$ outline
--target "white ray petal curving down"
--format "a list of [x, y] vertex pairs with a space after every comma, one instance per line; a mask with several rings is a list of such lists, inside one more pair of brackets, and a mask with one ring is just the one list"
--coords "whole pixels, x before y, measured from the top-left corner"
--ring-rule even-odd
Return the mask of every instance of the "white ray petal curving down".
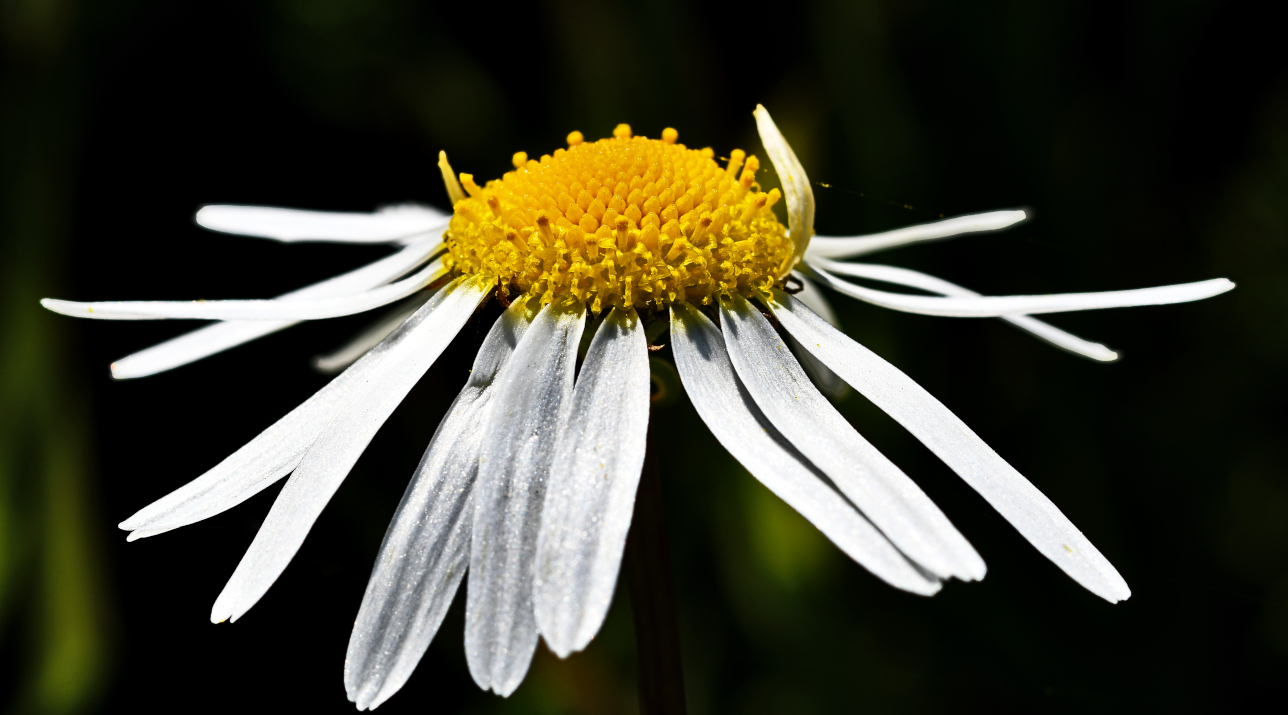
[[[978, 293], [930, 275], [898, 267], [861, 263], [846, 263], [811, 257], [809, 262], [834, 274], [863, 278], [911, 287], [947, 296], [968, 297], [979, 297]], [[1110, 362], [1118, 359], [1118, 354], [1104, 345], [1085, 340], [1044, 322], [1026, 315], [1002, 315], [1001, 319], [1054, 345], [1070, 352], [1102, 362]], [[807, 301], [802, 301], [817, 314], [818, 310]]]
[[533, 567], [544, 499], [559, 427], [568, 419], [577, 351], [584, 327], [584, 307], [549, 306], [539, 312], [494, 386], [493, 404], [484, 431], [475, 496], [475, 511], [466, 604], [465, 650], [470, 671], [479, 687], [507, 696], [521, 683], [537, 646], [538, 634], [533, 607]]
[[561, 658], [585, 648], [600, 629], [609, 608], [616, 584], [646, 450], [650, 405], [650, 372], [645, 331], [634, 308], [626, 312], [614, 308], [599, 326], [593, 338], [574, 387], [568, 423], [560, 430], [548, 486], [537, 545], [535, 611], [539, 630], [553, 652]]
[[399, 281], [354, 294], [316, 297], [303, 299], [160, 301], [126, 301], [85, 303], [42, 298], [41, 304], [49, 310], [74, 317], [109, 320], [153, 320], [166, 319], [295, 321], [334, 318], [368, 311], [405, 298], [427, 287], [448, 273], [441, 259], [432, 262], [416, 273]]
[[720, 332], [707, 317], [690, 306], [672, 306], [671, 313], [672, 348], [684, 390], [713, 435], [748, 472], [808, 520], [844, 552], [877, 577], [898, 588], [925, 596], [939, 592], [940, 582], [914, 566], [880, 532], [827, 483], [826, 477], [792, 446], [765, 417], [735, 373]]
[[420, 293], [391, 308], [360, 332], [339, 347], [327, 354], [317, 356], [311, 361], [314, 369], [324, 374], [334, 374], [346, 368], [379, 343], [420, 307], [430, 297], [424, 293]]
[[1233, 289], [1234, 283], [1225, 278], [1212, 279], [1190, 283], [1119, 291], [1041, 295], [945, 297], [902, 294], [865, 288], [841, 279], [820, 267], [807, 263], [809, 275], [832, 289], [860, 300], [891, 309], [914, 313], [952, 317], [1000, 317], [1005, 315], [1062, 312], [1182, 303], [1206, 299]]
[[[794, 352], [804, 369], [819, 390], [833, 400], [838, 400], [849, 394], [849, 386], [834, 373], [796, 342], [794, 338], [788, 337]], [[839, 321], [828, 300], [816, 284], [798, 271], [793, 273], [793, 277], [800, 281], [801, 289], [795, 296], [831, 324], [839, 328]]]
[[850, 258], [913, 243], [945, 239], [969, 233], [998, 231], [1026, 220], [1026, 212], [1019, 210], [1004, 210], [956, 217], [926, 224], [916, 225], [875, 234], [844, 237], [814, 236], [808, 250], [809, 257]]
[[194, 221], [204, 228], [218, 232], [292, 242], [393, 243], [416, 239], [436, 230], [445, 229], [452, 215], [428, 206], [411, 204], [402, 204], [383, 208], [372, 213], [315, 211], [276, 207], [239, 205], [206, 205], [197, 211]]
[[815, 389], [768, 320], [743, 297], [735, 295], [720, 302], [722, 334], [736, 372], [764, 415], [802, 454], [827, 475], [848, 498], [908, 557], [940, 578], [955, 576], [964, 580], [978, 580], [985, 575], [985, 565], [974, 549], [916, 484], [866, 440]]
[[361, 710], [374, 709], [398, 691], [406, 682], [432, 641], [468, 567], [473, 519], [473, 492], [483, 431], [494, 383], [534, 316], [526, 301], [513, 304], [493, 325], [474, 360], [469, 379], [441, 421], [385, 535], [352, 632], [345, 659], [344, 680], [349, 699]]
[[[298, 321], [222, 321], [206, 326], [119, 359], [110, 365], [114, 379], [129, 379], [152, 375], [193, 362], [297, 324]], [[342, 295], [366, 291], [400, 277], [425, 262], [442, 248], [441, 240], [434, 238], [410, 245], [386, 257], [360, 268], [279, 296], [277, 301]]]
[[822, 320], [799, 301], [778, 290], [768, 305], [783, 327], [859, 392], [905, 427], [980, 494], [1038, 550], [1087, 589], [1113, 603], [1130, 597], [1130, 589], [1116, 570], [1052, 502], [1002, 458], [941, 403], [901, 371]]
[[201, 476], [140, 510], [119, 525], [122, 529], [131, 531], [130, 540], [151, 536], [208, 518], [237, 505], [266, 488], [295, 469], [304, 455], [339, 410], [348, 404], [354, 391], [363, 389], [389, 355], [446, 295], [440, 291], [396, 332], [308, 399], [241, 448]]
[[239, 618], [263, 596], [293, 558], [319, 515], [384, 422], [471, 317], [492, 286], [481, 275], [455, 280], [422, 309], [424, 316], [407, 330], [406, 337], [388, 351], [385, 358], [313, 443], [278, 496], [248, 550], [212, 608], [211, 621], [216, 623]]

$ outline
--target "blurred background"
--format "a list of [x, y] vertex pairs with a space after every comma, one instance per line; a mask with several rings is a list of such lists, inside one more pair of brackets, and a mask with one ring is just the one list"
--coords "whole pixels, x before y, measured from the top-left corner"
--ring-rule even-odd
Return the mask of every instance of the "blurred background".
[[[1227, 276], [1237, 291], [1200, 304], [1055, 316], [1051, 322], [1122, 351], [1123, 361], [1105, 366], [1062, 353], [998, 322], [896, 314], [837, 297], [843, 327], [927, 387], [1060, 506], [1122, 572], [1135, 593], [1114, 607], [1085, 592], [1039, 555], [925, 448], [859, 396], [837, 403], [842, 412], [929, 493], [989, 562], [988, 578], [923, 600], [871, 578], [744, 472], [714, 441], [684, 398], [653, 417], [665, 444], [662, 467], [691, 713], [1240, 711], [1288, 693], [1288, 61], [1273, 3], [816, 0], [802, 3], [536, 0], [516, 6], [386, 0], [158, 1], [3, 0], [0, 17], [0, 707], [19, 714], [235, 709], [349, 712], [341, 677], [345, 646], [379, 542], [420, 454], [465, 375], [481, 333], [466, 331], [382, 430], [274, 589], [238, 624], [210, 625], [209, 608], [255, 533], [277, 487], [218, 518], [128, 546], [115, 523], [220, 461], [326, 382], [308, 363], [363, 327], [362, 317], [305, 325], [170, 373], [125, 383], [110, 380], [109, 362], [190, 328], [179, 324], [75, 321], [40, 311], [37, 299], [171, 299], [273, 296], [382, 256], [381, 248], [282, 244], [201, 232], [190, 217], [202, 203], [255, 203], [358, 212], [407, 199], [446, 206], [435, 154], [446, 148], [457, 170], [497, 178], [515, 151], [551, 152], [573, 128], [598, 138], [622, 121], [649, 137], [672, 125], [689, 146], [761, 153], [750, 111], [765, 103], [817, 183], [819, 232], [851, 235], [982, 210], [1026, 206], [1035, 219], [1011, 231], [898, 250], [879, 258], [995, 294], [1130, 288]], [[465, 667], [459, 602], [409, 684], [381, 712], [616, 713], [636, 710], [634, 637], [627, 591], [622, 588], [602, 634], [587, 651], [561, 662], [541, 648], [526, 682], [508, 701], [477, 691]]]

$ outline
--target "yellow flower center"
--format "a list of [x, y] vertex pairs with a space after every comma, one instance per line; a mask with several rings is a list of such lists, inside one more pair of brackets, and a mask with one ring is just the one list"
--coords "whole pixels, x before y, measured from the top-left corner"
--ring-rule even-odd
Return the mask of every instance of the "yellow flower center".
[[[480, 188], [469, 174], [459, 175], [463, 190], [444, 238], [449, 251], [445, 260], [457, 273], [494, 275], [506, 295], [513, 289], [546, 302], [572, 300], [581, 302], [597, 313], [611, 307], [659, 310], [673, 303], [695, 301], [707, 304], [717, 295], [765, 293], [776, 281], [776, 271], [792, 254], [792, 243], [771, 209], [781, 196], [777, 189], [764, 193], [754, 179], [759, 160], [734, 150], [724, 168], [715, 163], [712, 149], [693, 150], [676, 143], [677, 133], [668, 127], [660, 140], [634, 136], [624, 123], [615, 130], [613, 138], [585, 143], [579, 131], [568, 135], [569, 147], [531, 161], [523, 151], [514, 155], [514, 170]], [[451, 190], [460, 193], [443, 157], [442, 165]]]

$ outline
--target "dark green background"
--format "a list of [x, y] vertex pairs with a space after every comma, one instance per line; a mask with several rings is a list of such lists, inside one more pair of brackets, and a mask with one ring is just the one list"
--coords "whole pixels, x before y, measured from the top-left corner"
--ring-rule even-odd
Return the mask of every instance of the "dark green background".
[[[763, 101], [817, 183], [820, 233], [861, 233], [967, 212], [1026, 206], [1036, 219], [1012, 231], [899, 250], [877, 258], [996, 294], [1115, 289], [1229, 276], [1238, 290], [1202, 304], [1057, 316], [1051, 322], [1123, 351], [1122, 362], [1104, 366], [1064, 354], [998, 322], [903, 315], [836, 298], [845, 329], [932, 391], [1059, 505], [1123, 573], [1135, 595], [1111, 607], [1064, 577], [915, 440], [859, 397], [839, 404], [856, 426], [919, 482], [982, 553], [991, 570], [982, 584], [950, 584], [932, 600], [896, 592], [865, 573], [744, 473], [713, 440], [685, 400], [657, 414], [691, 713], [1241, 711], [1288, 691], [1288, 408], [1288, 56], [1271, 2], [842, 2], [707, 4], [666, 0], [605, 5], [570, 2], [420, 4], [401, 0], [281, 0], [266, 3], [4, 0], [0, 128], [0, 696], [14, 712], [349, 711], [340, 680], [345, 644], [380, 537], [419, 456], [482, 336], [468, 329], [383, 429], [273, 591], [237, 625], [209, 625], [209, 608], [266, 513], [276, 489], [204, 523], [128, 546], [114, 523], [213, 465], [324, 384], [306, 362], [361, 328], [361, 317], [310, 324], [162, 376], [112, 383], [109, 361], [182, 331], [180, 325], [77, 322], [39, 311], [37, 298], [103, 299], [269, 297], [383, 255], [378, 248], [276, 244], [201, 232], [190, 219], [201, 203], [234, 201], [356, 211], [408, 199], [445, 205], [434, 156], [446, 148], [459, 172], [498, 177], [514, 151], [550, 152], [572, 128], [598, 138], [622, 120], [649, 137], [672, 125], [688, 145], [761, 152], [749, 111]], [[412, 680], [381, 712], [631, 712], [634, 707], [634, 636], [625, 592], [588, 651], [561, 663], [541, 649], [526, 682], [508, 702], [477, 691], [464, 666], [458, 603]]]

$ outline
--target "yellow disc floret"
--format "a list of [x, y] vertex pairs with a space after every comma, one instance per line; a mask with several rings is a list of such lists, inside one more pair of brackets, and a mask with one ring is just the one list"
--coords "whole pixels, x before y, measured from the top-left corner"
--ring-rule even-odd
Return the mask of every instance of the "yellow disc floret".
[[771, 208], [781, 197], [778, 189], [763, 193], [754, 178], [760, 163], [740, 150], [733, 151], [725, 168], [715, 163], [712, 149], [692, 150], [677, 142], [675, 129], [665, 129], [661, 140], [632, 136], [629, 125], [617, 126], [613, 138], [587, 143], [579, 131], [568, 134], [569, 147], [531, 161], [523, 151], [513, 155], [514, 170], [480, 188], [469, 174], [459, 175], [466, 196], [455, 203], [454, 214], [444, 238], [449, 251], [444, 260], [457, 273], [494, 275], [503, 293], [517, 291], [549, 302], [571, 300], [581, 302], [597, 313], [611, 307], [659, 310], [673, 303], [708, 302], [718, 295], [764, 293], [776, 282], [776, 271], [792, 253], [792, 244]]

